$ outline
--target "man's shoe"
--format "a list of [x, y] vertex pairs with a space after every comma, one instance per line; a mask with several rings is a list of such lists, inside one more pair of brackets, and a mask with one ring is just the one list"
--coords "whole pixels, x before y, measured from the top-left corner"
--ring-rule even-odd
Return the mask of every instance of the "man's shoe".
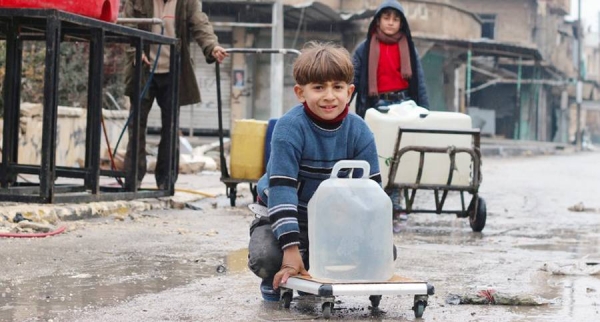
[[263, 279], [260, 285], [260, 290], [264, 301], [275, 302], [279, 301], [280, 299], [280, 289], [274, 290], [272, 284], [274, 279], [270, 278], [272, 279]]

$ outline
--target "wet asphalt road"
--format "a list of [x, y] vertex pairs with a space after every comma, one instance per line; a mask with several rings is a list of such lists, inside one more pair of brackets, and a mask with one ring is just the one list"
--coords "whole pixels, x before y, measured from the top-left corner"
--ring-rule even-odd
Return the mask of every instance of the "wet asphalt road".
[[[249, 224], [253, 217], [244, 205], [251, 201], [247, 188], [242, 186], [237, 208], [228, 208], [228, 200], [222, 197], [201, 203], [204, 210], [171, 210], [134, 214], [123, 221], [110, 217], [69, 223], [71, 230], [64, 234], [43, 240], [3, 239], [0, 243], [0, 321], [288, 321], [322, 319], [318, 306], [306, 301], [293, 303], [289, 311], [276, 304], [262, 302], [258, 289], [259, 280], [246, 270], [245, 263]], [[413, 214], [395, 239], [400, 254], [395, 264], [398, 274], [435, 284], [437, 294], [431, 297], [422, 321], [600, 321], [600, 276], [558, 276], [539, 269], [546, 263], [563, 265], [577, 261], [600, 262], [600, 200], [597, 196], [600, 186], [600, 152], [551, 156], [516, 158], [492, 158], [483, 160], [483, 181], [480, 192], [487, 202], [488, 218], [483, 233], [472, 233], [467, 220], [450, 215]], [[372, 313], [367, 297], [339, 297], [331, 320], [414, 321], [411, 296], [383, 297], [380, 312]], [[483, 289], [491, 289], [517, 295], [531, 295], [551, 301], [549, 305], [535, 307], [505, 306], [449, 305], [444, 301], [449, 293], [470, 294]], [[221, 189], [218, 176], [200, 177], [204, 185]], [[572, 212], [567, 209], [579, 202], [597, 211]], [[432, 196], [419, 196], [419, 206], [433, 207]], [[456, 204], [459, 197], [452, 195], [449, 202]]]

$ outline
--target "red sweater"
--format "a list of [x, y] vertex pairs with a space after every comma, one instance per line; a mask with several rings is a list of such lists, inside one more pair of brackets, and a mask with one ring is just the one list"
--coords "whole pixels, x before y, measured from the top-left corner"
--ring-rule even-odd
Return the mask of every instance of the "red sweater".
[[377, 71], [377, 84], [379, 93], [393, 92], [407, 89], [409, 86], [408, 82], [403, 78], [400, 71], [401, 67], [401, 60], [399, 47], [397, 43], [387, 44], [379, 41], [380, 56]]

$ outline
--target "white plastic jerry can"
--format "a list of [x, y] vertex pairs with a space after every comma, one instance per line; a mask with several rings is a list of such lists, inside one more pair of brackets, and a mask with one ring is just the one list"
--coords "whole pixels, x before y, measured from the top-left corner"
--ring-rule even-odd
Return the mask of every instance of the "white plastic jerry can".
[[[400, 104], [390, 105], [388, 113], [383, 113], [375, 109], [368, 109], [365, 116], [365, 121], [373, 133], [378, 153], [380, 157], [379, 162], [382, 177], [383, 185], [387, 185], [390, 167], [388, 160], [394, 156], [394, 149], [399, 127], [406, 128], [462, 130], [472, 129], [471, 116], [462, 113], [429, 111], [418, 106], [411, 100]], [[399, 149], [409, 146], [419, 146], [445, 148], [453, 146], [459, 148], [472, 148], [471, 135], [436, 134], [428, 133], [404, 133]], [[443, 185], [447, 183], [450, 167], [450, 159], [447, 154], [433, 153], [426, 153], [422, 176], [420, 183], [425, 184]], [[394, 182], [398, 184], [411, 184], [416, 183], [420, 157], [419, 152], [409, 151], [402, 156]], [[453, 171], [452, 185], [466, 186], [471, 183], [471, 157], [465, 153], [458, 153], [456, 157], [456, 161]]]
[[[314, 278], [348, 281], [387, 281], [394, 275], [393, 255], [392, 204], [390, 198], [379, 184], [369, 178], [370, 166], [368, 162], [359, 160], [342, 160], [334, 165], [330, 178], [321, 183], [308, 204], [308, 225], [310, 274]], [[361, 178], [351, 178], [352, 172], [362, 168], [363, 174]], [[338, 178], [340, 170], [348, 174], [348, 178]]]

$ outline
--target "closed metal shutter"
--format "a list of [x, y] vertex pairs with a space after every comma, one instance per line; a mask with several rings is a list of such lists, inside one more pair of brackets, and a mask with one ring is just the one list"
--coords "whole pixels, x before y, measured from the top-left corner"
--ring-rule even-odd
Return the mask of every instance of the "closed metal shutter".
[[[215, 64], [207, 64], [201, 48], [194, 42], [190, 44], [190, 51], [193, 61], [196, 78], [200, 89], [202, 102], [197, 104], [181, 106], [180, 111], [179, 125], [181, 130], [186, 134], [191, 128], [195, 134], [218, 134], [218, 124], [217, 93]], [[220, 67], [221, 87], [221, 96], [223, 112], [223, 128], [228, 131], [230, 127], [230, 118], [231, 68], [232, 60], [229, 56], [223, 62]], [[155, 101], [154, 105], [149, 115], [148, 124], [148, 128], [150, 132], [158, 133], [161, 127], [160, 109]], [[225, 44], [220, 44], [225, 48], [230, 48], [230, 46]]]

